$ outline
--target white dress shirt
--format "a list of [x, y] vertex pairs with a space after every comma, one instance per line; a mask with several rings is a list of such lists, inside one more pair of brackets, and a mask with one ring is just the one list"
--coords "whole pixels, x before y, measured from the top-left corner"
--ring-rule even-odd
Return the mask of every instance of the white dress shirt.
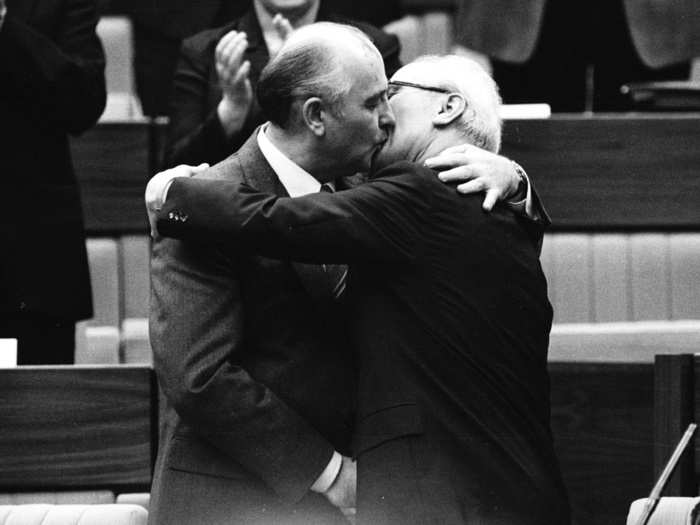
[[[274, 171], [291, 198], [319, 192], [322, 184], [310, 174], [284, 155], [268, 138], [265, 132], [268, 124], [262, 126], [257, 135], [258, 145], [263, 155]], [[311, 487], [313, 491], [322, 493], [328, 490], [339, 473], [342, 463], [342, 456], [335, 450], [333, 456], [324, 470]]]

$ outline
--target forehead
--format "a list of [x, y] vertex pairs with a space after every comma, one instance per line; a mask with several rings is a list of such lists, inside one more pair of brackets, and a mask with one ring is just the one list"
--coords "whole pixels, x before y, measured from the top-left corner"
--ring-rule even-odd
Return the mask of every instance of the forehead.
[[431, 64], [418, 62], [409, 64], [399, 69], [391, 78], [392, 81], [400, 81], [418, 83], [426, 83], [430, 82], [431, 85], [436, 85], [441, 79], [440, 72], [435, 69]]
[[362, 96], [372, 96], [382, 92], [386, 89], [387, 81], [381, 56], [368, 52], [354, 61], [347, 61], [345, 69], [345, 73], [351, 80], [351, 91]]

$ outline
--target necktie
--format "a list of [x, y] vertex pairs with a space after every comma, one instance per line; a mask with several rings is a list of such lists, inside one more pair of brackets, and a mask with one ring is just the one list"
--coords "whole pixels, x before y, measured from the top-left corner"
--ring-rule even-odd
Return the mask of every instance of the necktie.
[[[332, 286], [333, 297], [337, 299], [342, 296], [345, 290], [348, 270], [346, 265], [330, 264], [322, 264], [322, 268], [328, 277]], [[328, 183], [323, 183], [320, 188], [320, 192], [327, 193], [334, 193], [334, 189], [332, 185]]]

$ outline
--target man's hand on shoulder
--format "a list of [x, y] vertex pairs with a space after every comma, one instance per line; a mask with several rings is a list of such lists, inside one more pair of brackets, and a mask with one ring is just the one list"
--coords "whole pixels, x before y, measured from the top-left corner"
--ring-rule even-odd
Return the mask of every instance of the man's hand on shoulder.
[[427, 167], [440, 171], [439, 177], [441, 181], [448, 183], [457, 181], [462, 183], [456, 189], [463, 194], [486, 192], [483, 204], [483, 210], [490, 211], [498, 201], [511, 199], [518, 194], [522, 178], [515, 165], [510, 159], [472, 145], [465, 144], [448, 148], [435, 157], [427, 159], [425, 163]]
[[343, 456], [342, 459], [341, 467], [336, 478], [328, 489], [324, 493], [329, 502], [340, 509], [346, 518], [352, 523], [354, 523], [356, 500], [357, 470], [356, 463], [350, 458]]
[[167, 197], [167, 192], [173, 179], [179, 177], [191, 177], [209, 168], [208, 164], [204, 163], [196, 166], [181, 165], [158, 173], [149, 180], [145, 192], [145, 200], [152, 237], [156, 238], [158, 234], [156, 224], [156, 214], [162, 207]]

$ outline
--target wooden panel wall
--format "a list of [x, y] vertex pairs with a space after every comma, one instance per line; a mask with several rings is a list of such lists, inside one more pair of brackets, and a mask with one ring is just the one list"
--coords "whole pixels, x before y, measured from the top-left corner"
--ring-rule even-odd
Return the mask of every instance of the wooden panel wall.
[[18, 492], [24, 490], [65, 490], [81, 488], [117, 488], [140, 491], [148, 490], [155, 451], [157, 403], [152, 369], [144, 367], [22, 367], [0, 370], [0, 492]]
[[549, 297], [554, 307], [556, 323], [588, 323], [659, 320], [700, 319], [700, 233], [642, 233], [620, 234], [596, 233], [555, 233], [545, 236], [541, 260], [549, 285]]
[[86, 228], [89, 234], [112, 234], [122, 232], [133, 232], [144, 233], [148, 230], [143, 198], [145, 187], [151, 173], [151, 158], [154, 153], [150, 148], [152, 132], [150, 124], [146, 122], [129, 122], [127, 123], [101, 123], [81, 136], [71, 140], [72, 151], [76, 174], [79, 180]]
[[552, 427], [557, 452], [572, 504], [574, 525], [617, 525], [624, 522], [630, 504], [633, 500], [647, 495], [653, 485], [653, 364], [596, 364], [550, 363], [552, 411]]
[[510, 121], [505, 123], [503, 153], [521, 163], [534, 181], [552, 217], [555, 229], [613, 229], [700, 228], [700, 207], [698, 203], [700, 188], [700, 114], [636, 114], [600, 115], [590, 117], [575, 115], [555, 115], [546, 120]]
[[[505, 124], [503, 153], [519, 161], [527, 169], [554, 221], [554, 230], [687, 229], [700, 230], [700, 175], [700, 114], [659, 114], [646, 116], [626, 115], [599, 115], [588, 117], [577, 115], [556, 115], [547, 120], [510, 121]], [[163, 124], [142, 123], [100, 124], [72, 142], [77, 175], [80, 180], [86, 224], [92, 234], [121, 232], [146, 233], [147, 227], [143, 203], [143, 190], [163, 151]]]

